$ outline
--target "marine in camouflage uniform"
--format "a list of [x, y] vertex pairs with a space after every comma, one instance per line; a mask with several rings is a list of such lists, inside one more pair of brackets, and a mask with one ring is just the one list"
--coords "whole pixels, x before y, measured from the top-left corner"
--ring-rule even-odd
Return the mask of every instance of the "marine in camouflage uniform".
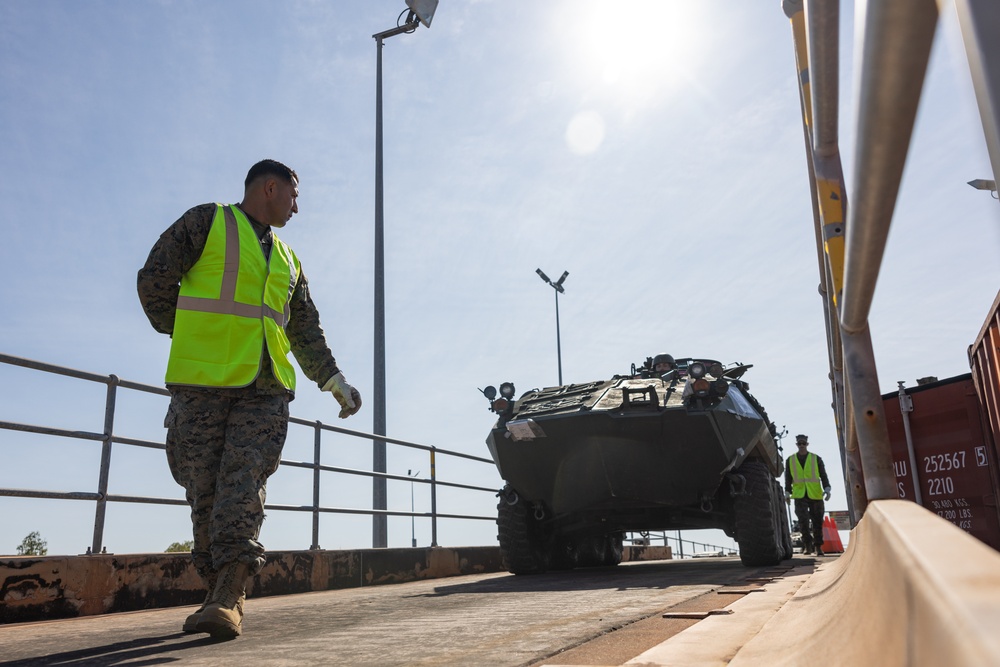
[[[174, 479], [185, 489], [193, 524], [193, 560], [208, 589], [211, 598], [221, 570], [229, 563], [244, 564], [247, 577], [255, 575], [264, 564], [264, 548], [258, 539], [264, 516], [267, 478], [276, 471], [287, 432], [290, 400], [295, 396], [275, 376], [266, 343], [261, 352], [259, 373], [250, 385], [243, 387], [198, 387], [169, 384], [171, 399], [165, 420], [167, 461]], [[217, 204], [205, 204], [190, 209], [161, 235], [138, 274], [137, 289], [144, 311], [155, 330], [172, 336], [182, 276], [196, 264], [204, 249], [218, 209]], [[290, 297], [288, 321], [285, 330], [292, 352], [306, 376], [322, 389], [333, 391], [330, 384], [340, 372], [326, 341], [305, 275], [301, 273]], [[241, 208], [255, 231], [265, 257], [269, 258], [273, 242], [271, 226], [254, 218], [241, 204]], [[342, 418], [360, 409], [360, 394], [344, 383], [358, 406], [341, 411]], [[186, 621], [184, 631], [194, 631], [198, 611]], [[296, 211], [296, 188], [288, 218]], [[242, 620], [242, 597], [239, 616]]]

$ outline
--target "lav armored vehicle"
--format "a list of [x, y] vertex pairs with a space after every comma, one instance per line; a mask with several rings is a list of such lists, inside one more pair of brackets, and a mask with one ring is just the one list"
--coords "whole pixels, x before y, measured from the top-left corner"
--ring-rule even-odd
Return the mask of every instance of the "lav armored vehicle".
[[515, 386], [508, 382], [481, 390], [498, 418], [486, 442], [505, 485], [498, 495], [498, 535], [504, 566], [515, 575], [578, 567], [617, 565], [622, 559], [624, 532], [719, 528], [737, 541], [742, 562], [749, 566], [772, 566], [793, 555], [782, 488], [776, 479], [784, 469], [774, 426], [742, 378], [751, 365], [735, 364], [725, 367], [715, 360], [658, 356], [611, 379], [530, 390], [515, 400]]

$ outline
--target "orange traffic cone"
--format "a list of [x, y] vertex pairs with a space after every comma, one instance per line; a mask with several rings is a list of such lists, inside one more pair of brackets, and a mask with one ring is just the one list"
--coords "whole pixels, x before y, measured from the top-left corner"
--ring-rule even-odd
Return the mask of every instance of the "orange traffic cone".
[[835, 522], [831, 518], [832, 535], [836, 544], [838, 552], [843, 553], [845, 549], [842, 542]]
[[843, 553], [844, 549], [835, 524], [829, 516], [825, 516], [823, 523], [823, 535], [824, 541], [822, 547], [823, 552], [827, 554], [834, 553]]

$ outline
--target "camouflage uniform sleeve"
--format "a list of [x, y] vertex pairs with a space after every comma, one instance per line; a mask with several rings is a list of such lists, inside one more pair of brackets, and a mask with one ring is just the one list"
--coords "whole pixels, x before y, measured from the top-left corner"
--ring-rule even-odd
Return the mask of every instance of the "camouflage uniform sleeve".
[[821, 457], [817, 456], [818, 468], [821, 480], [822, 486], [825, 488], [830, 487], [830, 483], [827, 474], [823, 460]]
[[138, 296], [147, 317], [155, 330], [161, 333], [172, 334], [174, 325], [175, 312], [181, 277], [197, 262], [206, 242], [216, 210], [216, 204], [203, 204], [189, 210], [162, 233], [150, 252], [145, 264], [138, 272], [137, 281]]
[[306, 376], [321, 388], [327, 380], [339, 371], [336, 361], [326, 341], [324, 332], [320, 322], [318, 311], [309, 294], [308, 282], [303, 272], [293, 292], [290, 305], [290, 318], [286, 330], [293, 354]]

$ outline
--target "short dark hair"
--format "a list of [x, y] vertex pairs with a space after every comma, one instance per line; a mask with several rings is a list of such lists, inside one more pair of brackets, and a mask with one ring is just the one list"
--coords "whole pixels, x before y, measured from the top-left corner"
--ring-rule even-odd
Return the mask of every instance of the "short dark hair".
[[264, 159], [253, 165], [248, 172], [245, 181], [245, 188], [249, 187], [251, 183], [261, 176], [272, 175], [279, 177], [290, 183], [298, 182], [298, 177], [295, 171], [282, 163], [272, 159]]

